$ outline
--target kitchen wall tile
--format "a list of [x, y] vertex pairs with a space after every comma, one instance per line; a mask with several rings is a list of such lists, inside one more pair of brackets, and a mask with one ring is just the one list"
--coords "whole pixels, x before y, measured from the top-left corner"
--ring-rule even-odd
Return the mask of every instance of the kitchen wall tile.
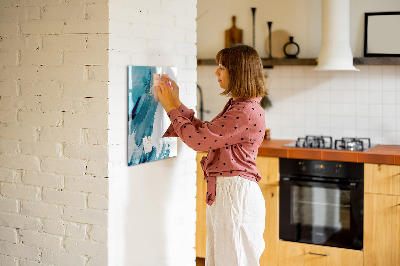
[[383, 91], [382, 94], [382, 103], [385, 104], [394, 104], [396, 101], [396, 91]]
[[293, 115], [291, 114], [281, 114], [280, 119], [281, 117], [281, 125], [284, 127], [289, 127], [293, 125]]
[[[398, 123], [399, 125], [400, 123], [400, 105], [399, 107], [400, 102], [397, 102], [396, 109], [396, 116]], [[400, 130], [400, 126], [398, 129]]]
[[317, 75], [316, 75], [318, 79], [329, 79], [331, 75], [331, 71], [315, 71]]
[[280, 135], [276, 138], [286, 139], [290, 139], [294, 137], [292, 137], [295, 133], [292, 127], [288, 126], [282, 126], [280, 131]]
[[343, 82], [342, 74], [340, 71], [331, 76], [329, 83], [330, 89], [333, 90], [342, 90]]
[[[308, 89], [312, 88], [316, 88], [318, 83], [317, 82], [317, 77], [315, 76], [310, 76], [306, 75], [305, 80], [305, 88]], [[314, 70], [313, 72], [315, 72]]]
[[341, 138], [343, 135], [343, 129], [339, 128], [331, 128], [330, 131], [332, 133], [329, 133], [329, 136], [332, 136], [333, 140], [333, 146], [334, 144], [334, 140], [337, 139]]
[[368, 89], [371, 91], [381, 91], [382, 89], [382, 79], [377, 77], [369, 77], [368, 82]]
[[297, 90], [293, 90], [293, 96], [292, 94], [293, 102], [296, 103], [300, 103], [304, 104], [305, 100], [305, 96], [304, 93], [301, 93], [303, 92], [298, 90], [300, 89], [295, 89]]
[[315, 134], [320, 135], [322, 135], [327, 136], [331, 134], [330, 131], [331, 133], [331, 129], [328, 127], [320, 127], [318, 124], [317, 133]]
[[368, 106], [369, 110], [368, 113], [370, 118], [378, 118], [376, 117], [381, 118], [382, 116], [382, 105], [380, 104], [372, 104]]
[[356, 72], [354, 71], [342, 71], [342, 84], [343, 88], [346, 88], [355, 90], [356, 88]]
[[400, 105], [400, 79], [398, 82], [398, 88], [396, 90], [396, 101], [397, 105]]
[[343, 116], [355, 116], [356, 111], [355, 110], [355, 105], [350, 103], [343, 103], [342, 106], [342, 112]]
[[395, 91], [396, 89], [396, 83], [394, 78], [389, 78], [391, 79], [383, 79], [382, 81], [382, 85], [383, 91]]
[[396, 119], [395, 117], [383, 117], [382, 120], [382, 126], [383, 132], [392, 131], [396, 131], [397, 128]]
[[390, 78], [395, 78], [396, 72], [396, 67], [395, 65], [391, 66], [393, 65], [383, 65], [385, 66], [381, 66], [382, 71], [382, 75], [383, 79]]
[[[357, 117], [356, 120], [355, 128], [356, 126], [356, 133], [358, 129], [359, 130], [367, 132], [369, 128], [369, 118], [367, 117]], [[367, 135], [369, 134], [364, 134]]]
[[354, 104], [355, 102], [356, 97], [355, 99], [356, 92], [355, 94], [356, 91], [354, 90], [349, 90], [351, 89], [347, 90], [347, 89], [343, 91], [343, 98], [342, 102], [345, 103], [350, 103]]
[[389, 117], [393, 119], [395, 122], [396, 114], [396, 105], [394, 104], [383, 104], [382, 107], [382, 115], [385, 119], [385, 117]]
[[356, 119], [354, 115], [352, 116], [348, 115], [350, 116], [343, 116], [343, 123], [342, 125], [343, 129], [351, 129], [355, 128]]
[[369, 112], [369, 108], [368, 104], [357, 104], [356, 107], [356, 117], [368, 117]]
[[318, 115], [322, 116], [329, 115], [330, 115], [330, 108], [329, 104], [323, 103], [324, 102], [320, 102], [318, 103], [317, 104], [317, 109], [318, 107], [317, 111]]
[[394, 66], [382, 66], [382, 83], [383, 91], [394, 91], [396, 88], [396, 67]]
[[280, 77], [279, 80], [279, 84], [281, 89], [291, 89], [292, 87], [292, 78], [288, 77]]
[[400, 65], [396, 65], [395, 73], [396, 75], [396, 80], [398, 81], [400, 78]]
[[294, 133], [295, 131], [298, 135], [299, 136], [305, 136], [306, 134], [306, 129], [304, 127], [304, 123], [303, 125], [298, 127], [294, 126], [292, 129]]
[[362, 138], [365, 137], [369, 137], [369, 130], [362, 129], [360, 128], [356, 128], [355, 136], [358, 137]]
[[330, 101], [330, 93], [329, 89], [323, 88], [318, 88], [317, 97], [319, 103], [325, 103]]
[[296, 111], [294, 115], [300, 115], [304, 117], [305, 109], [305, 105], [304, 101], [301, 101], [297, 102], [293, 102], [292, 106]]
[[304, 78], [306, 69], [302, 67], [298, 68], [299, 67], [292, 67], [291, 72], [292, 70], [292, 77], [297, 77]]
[[320, 129], [324, 128], [329, 129], [330, 127], [330, 117], [327, 115], [318, 115], [317, 120], [317, 128]]
[[382, 92], [381, 90], [375, 91], [371, 91], [371, 89], [368, 93], [369, 98], [368, 100], [370, 104], [381, 104], [382, 102]]
[[317, 90], [314, 88], [308, 88], [304, 91], [305, 101], [305, 102], [310, 103], [316, 103], [317, 101]]
[[377, 80], [382, 79], [382, 65], [368, 65], [368, 74], [370, 79], [375, 79]]
[[319, 72], [314, 70], [315, 66], [305, 66], [301, 67], [304, 68], [304, 74], [306, 78], [317, 78], [318, 74], [318, 73]]
[[370, 117], [369, 120], [369, 125], [370, 131], [378, 130], [382, 130], [383, 120], [381, 117]]
[[335, 128], [340, 128], [340, 129], [342, 128], [342, 124], [343, 120], [342, 116], [330, 116], [330, 126], [332, 129]]
[[382, 130], [370, 130], [369, 133], [368, 137], [370, 137], [372, 142], [380, 144], [382, 143], [386, 143], [384, 142], [383, 141], [383, 137], [382, 139], [383, 133], [382, 135]]
[[343, 107], [342, 109], [342, 104], [338, 103], [330, 103], [330, 114], [333, 115], [342, 115], [343, 112], [342, 111]]
[[343, 137], [352, 137], [356, 136], [356, 129], [354, 128], [343, 128], [342, 133], [341, 137], [342, 136]]
[[299, 114], [297, 113], [293, 115], [293, 126], [296, 127], [304, 127], [305, 118], [303, 114]]
[[279, 73], [279, 77], [289, 77], [289, 78], [293, 77], [293, 76], [292, 72], [293, 68], [292, 66], [282, 66], [281, 68], [280, 66]]
[[[316, 134], [335, 135], [338, 139], [346, 134], [354, 133], [346, 137], [371, 137], [372, 142], [383, 144], [400, 144], [400, 66], [380, 66], [356, 65], [361, 71], [314, 71], [314, 66], [277, 66], [264, 72], [268, 74], [269, 94], [273, 107], [267, 111], [266, 122], [271, 131], [271, 137], [282, 139], [295, 139], [305, 134], [318, 135]], [[222, 105], [226, 102], [226, 98], [218, 96], [217, 87], [201, 86], [210, 89], [212, 95], [205, 100], [205, 109], [216, 109], [207, 105], [217, 105], [217, 100], [213, 98], [223, 98]], [[203, 78], [198, 77], [198, 82], [204, 85]], [[214, 68], [209, 76], [214, 79]], [[341, 127], [335, 126], [342, 119]], [[199, 69], [207, 66], [198, 66]], [[202, 75], [200, 69], [198, 76]], [[300, 119], [304, 115], [304, 120]]]
[[357, 104], [368, 104], [369, 100], [369, 96], [368, 91], [356, 90], [355, 100]]
[[307, 117], [305, 117], [305, 127], [308, 129], [316, 129], [317, 127], [317, 115], [313, 114], [315, 115], [307, 115]]
[[292, 86], [293, 84], [292, 88], [296, 90], [300, 90], [299, 89], [303, 90], [305, 87], [305, 80], [304, 76], [302, 77], [293, 77], [292, 82]]
[[[322, 90], [329, 90], [330, 87], [328, 86], [330, 85], [329, 82], [329, 76], [318, 76], [317, 79], [317, 87], [319, 91]], [[317, 74], [320, 75], [320, 74], [321, 73]]]
[[360, 70], [359, 72], [356, 72], [355, 77], [356, 75], [355, 85], [356, 83], [356, 88], [354, 89], [364, 91], [368, 89], [368, 66], [357, 66]]
[[340, 103], [343, 102], [343, 92], [344, 94], [343, 90], [339, 89], [331, 89], [330, 92], [330, 96], [329, 100], [332, 104], [332, 102], [336, 103]]

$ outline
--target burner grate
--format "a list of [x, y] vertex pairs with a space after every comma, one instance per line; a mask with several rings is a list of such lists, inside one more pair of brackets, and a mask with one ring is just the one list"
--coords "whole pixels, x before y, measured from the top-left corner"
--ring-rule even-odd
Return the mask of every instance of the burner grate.
[[332, 149], [333, 142], [331, 136], [316, 136], [308, 135], [304, 138], [299, 138], [296, 142], [296, 147], [313, 148], [317, 148]]
[[304, 137], [299, 137], [294, 144], [295, 147], [304, 148], [309, 148], [332, 149], [341, 150], [358, 151], [364, 151], [371, 148], [370, 138], [344, 137], [340, 139], [337, 139], [333, 142], [332, 136], [314, 135], [308, 135]]
[[335, 141], [335, 149], [341, 150], [360, 151], [371, 148], [371, 145], [370, 138], [344, 138], [336, 140]]

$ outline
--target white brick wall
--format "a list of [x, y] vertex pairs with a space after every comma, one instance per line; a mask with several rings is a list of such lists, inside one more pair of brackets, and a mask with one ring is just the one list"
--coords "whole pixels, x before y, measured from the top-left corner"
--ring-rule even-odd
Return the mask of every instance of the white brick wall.
[[[189, 108], [196, 106], [196, 0], [127, 1], [119, 0], [87, 0], [71, 1], [49, 0], [3, 0], [0, 4], [0, 136], [0, 265], [106, 265], [108, 256], [110, 265], [194, 265], [195, 201], [195, 153], [179, 142], [178, 157], [149, 164], [128, 168], [126, 158], [126, 89], [127, 65], [157, 65], [177, 67], [182, 99]], [[109, 175], [114, 182], [109, 193]], [[109, 198], [112, 211], [108, 212]], [[108, 227], [113, 237], [108, 238]]]
[[0, 2], [0, 198], [0, 265], [107, 265], [108, 176], [107, 122], [108, 104], [108, 1], [5, 0]]
[[[196, 19], [197, 13], [196, 0], [157, 0], [141, 1], [109, 0], [110, 11], [109, 98], [109, 174], [110, 178], [109, 229], [109, 265], [144, 265], [148, 266], [171, 265], [195, 265], [195, 202], [196, 182], [195, 153], [179, 141], [178, 146], [178, 157], [127, 167], [127, 65], [174, 66], [178, 68], [178, 81], [182, 101], [192, 109], [196, 104]], [[95, 231], [88, 232], [93, 237]]]

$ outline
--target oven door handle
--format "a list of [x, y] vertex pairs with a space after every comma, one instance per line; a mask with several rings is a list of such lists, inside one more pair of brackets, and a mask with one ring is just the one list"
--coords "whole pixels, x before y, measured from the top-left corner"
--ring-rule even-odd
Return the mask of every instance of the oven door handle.
[[324, 186], [324, 184], [329, 184], [338, 186], [351, 188], [355, 189], [358, 185], [358, 183], [354, 182], [338, 181], [334, 181], [328, 180], [324, 181], [318, 180], [309, 179], [309, 180], [300, 179], [296, 178], [285, 177], [280, 180], [284, 182], [289, 182], [294, 184], [303, 185], [315, 185]]

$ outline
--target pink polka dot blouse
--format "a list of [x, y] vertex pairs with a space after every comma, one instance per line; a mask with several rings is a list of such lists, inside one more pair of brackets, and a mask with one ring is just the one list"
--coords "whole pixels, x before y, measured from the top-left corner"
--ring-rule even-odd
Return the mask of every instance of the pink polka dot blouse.
[[261, 179], [255, 161], [260, 146], [264, 138], [266, 126], [265, 125], [265, 114], [260, 104], [261, 97], [256, 98], [240, 99], [229, 99], [222, 112], [209, 122], [204, 122], [194, 117], [194, 111], [189, 109], [183, 104], [178, 109], [174, 109], [167, 113], [172, 123], [165, 133], [163, 137], [180, 137], [185, 144], [196, 151], [208, 151], [208, 155], [202, 158], [201, 163], [207, 185], [207, 190], [206, 201], [209, 206], [215, 201], [215, 182], [217, 177], [238, 176], [257, 182]]

